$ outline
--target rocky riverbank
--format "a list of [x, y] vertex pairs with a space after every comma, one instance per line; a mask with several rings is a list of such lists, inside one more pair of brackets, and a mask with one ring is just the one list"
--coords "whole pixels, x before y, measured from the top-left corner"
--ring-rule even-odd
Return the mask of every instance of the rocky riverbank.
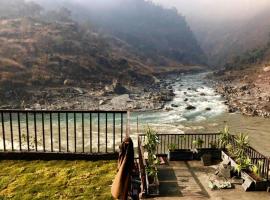
[[244, 70], [226, 71], [215, 73], [212, 78], [214, 78], [217, 82], [216, 86], [216, 90], [226, 98], [226, 103], [229, 107], [229, 112], [234, 112], [238, 111], [245, 115], [251, 116], [255, 116], [270, 117], [270, 68], [264, 67], [258, 66], [260, 67], [249, 68]]
[[28, 88], [4, 91], [1, 95], [2, 103], [0, 104], [0, 108], [5, 109], [34, 109], [39, 110], [43, 109], [54, 110], [68, 110], [72, 109], [81, 110], [127, 110], [127, 109], [144, 111], [149, 110], [154, 110], [163, 109], [166, 102], [173, 100], [174, 94], [172, 88], [163, 81], [156, 78], [155, 83], [151, 85], [139, 86], [135, 87], [133, 86], [123, 85], [116, 83], [109, 85], [96, 86], [92, 88], [73, 87], [66, 85], [60, 87], [38, 88]]

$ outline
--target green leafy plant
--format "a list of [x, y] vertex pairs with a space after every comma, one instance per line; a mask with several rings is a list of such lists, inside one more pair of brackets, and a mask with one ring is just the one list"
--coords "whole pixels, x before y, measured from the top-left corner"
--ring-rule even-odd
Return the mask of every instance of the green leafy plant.
[[249, 144], [248, 135], [246, 135], [242, 133], [241, 133], [235, 137], [236, 146], [233, 152], [236, 157], [236, 160], [237, 164], [235, 169], [240, 175], [241, 170], [246, 170], [250, 169], [253, 165], [252, 166], [251, 159], [246, 155], [245, 151], [249, 146]]
[[210, 142], [210, 146], [213, 150], [214, 149], [218, 148], [218, 143], [214, 141], [212, 141]]
[[238, 134], [240, 135], [237, 135], [235, 139], [236, 143], [235, 156], [236, 154], [237, 159], [245, 158], [245, 151], [249, 146], [249, 139], [248, 135], [246, 135], [242, 133]]
[[258, 161], [258, 164], [254, 165], [251, 166], [251, 171], [256, 175], [259, 177], [261, 177], [261, 173], [263, 166], [264, 163], [262, 161]]
[[230, 156], [235, 157], [235, 154], [234, 149], [232, 145], [233, 144], [228, 143], [230, 144], [227, 144], [225, 148], [230, 155]]
[[202, 146], [204, 142], [201, 138], [197, 138], [199, 139], [193, 141], [192, 144], [198, 148], [202, 148]]
[[235, 172], [236, 170], [239, 176], [241, 174], [239, 173], [243, 170], [246, 170], [250, 168], [252, 166], [251, 159], [248, 157], [243, 157], [239, 160], [238, 158], [237, 163], [237, 164], [235, 168]]
[[219, 143], [222, 148], [226, 147], [227, 144], [229, 144], [230, 136], [229, 132], [229, 128], [228, 125], [225, 125], [224, 129], [221, 131], [220, 130]]
[[176, 144], [172, 143], [168, 145], [168, 150], [173, 152], [174, 151], [176, 150]]
[[157, 176], [157, 171], [155, 167], [156, 166], [150, 166], [152, 165], [146, 167], [146, 171], [148, 175], [148, 176], [153, 177], [153, 178]]
[[144, 143], [144, 147], [146, 150], [148, 154], [148, 157], [146, 171], [148, 175], [148, 176], [153, 178], [153, 181], [157, 176], [157, 166], [159, 163], [159, 161], [156, 156], [156, 152], [157, 146], [159, 143], [159, 139], [156, 131], [155, 131], [148, 126], [147, 127], [145, 130], [145, 135], [146, 135]]
[[144, 147], [147, 151], [148, 153], [153, 154], [156, 152], [157, 145], [159, 144], [159, 139], [157, 135], [157, 132], [152, 129], [148, 126], [147, 127], [145, 130], [145, 135], [146, 135], [144, 143]]

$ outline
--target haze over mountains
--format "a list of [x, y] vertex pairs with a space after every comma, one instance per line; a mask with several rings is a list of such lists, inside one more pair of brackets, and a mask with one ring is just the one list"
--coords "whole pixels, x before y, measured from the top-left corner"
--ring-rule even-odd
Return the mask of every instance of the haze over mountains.
[[268, 41], [270, 30], [270, 0], [264, 0], [255, 1], [251, 0], [215, 0], [217, 1], [209, 0], [173, 0], [169, 1], [163, 0], [155, 0], [153, 1], [167, 7], [176, 7], [181, 14], [182, 12], [207, 56], [209, 64], [217, 68], [230, 60], [234, 57], [242, 54], [249, 50], [256, 48], [263, 48]]

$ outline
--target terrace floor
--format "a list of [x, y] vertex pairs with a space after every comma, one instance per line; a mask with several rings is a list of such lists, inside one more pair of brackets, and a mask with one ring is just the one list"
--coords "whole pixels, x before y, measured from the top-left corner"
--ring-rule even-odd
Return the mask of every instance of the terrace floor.
[[230, 200], [234, 199], [245, 200], [254, 200], [252, 199], [269, 200], [270, 198], [270, 193], [264, 192], [245, 192], [241, 185], [235, 185], [235, 188], [231, 189], [216, 190], [212, 191], [208, 186], [209, 180], [214, 174], [215, 170], [216, 172], [217, 165], [206, 167], [202, 165], [200, 161], [192, 161], [188, 162], [180, 161], [170, 161], [168, 165], [164, 165], [159, 168], [160, 190], [161, 196], [159, 197], [152, 198], [152, 200], [202, 200], [206, 199], [217, 200]]

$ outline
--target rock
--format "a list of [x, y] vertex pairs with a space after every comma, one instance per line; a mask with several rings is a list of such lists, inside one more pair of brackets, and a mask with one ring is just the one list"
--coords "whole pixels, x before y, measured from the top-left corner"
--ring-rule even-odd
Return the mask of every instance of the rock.
[[206, 96], [206, 94], [204, 93], [200, 93], [200, 96]]
[[67, 79], [66, 80], [65, 79], [63, 83], [65, 86], [69, 86], [74, 85], [75, 82], [73, 80]]
[[204, 110], [208, 111], [211, 111], [211, 108], [208, 107]]
[[236, 108], [230, 107], [228, 110], [229, 113], [234, 113], [238, 110]]
[[85, 92], [84, 93], [83, 89], [79, 88], [73, 88], [74, 90], [80, 94], [84, 94]]
[[189, 105], [186, 107], [186, 110], [195, 110], [197, 108], [195, 106]]
[[126, 94], [130, 92], [123, 86], [119, 83], [118, 82], [115, 86], [113, 91], [117, 94]]
[[165, 108], [166, 111], [169, 111], [174, 110], [172, 108], [168, 107]]
[[179, 106], [175, 104], [171, 104], [171, 107], [176, 107], [174, 108], [178, 107], [179, 107]]
[[264, 67], [263, 70], [265, 72], [269, 72], [270, 70], [270, 66], [266, 66], [268, 67]]
[[33, 109], [37, 110], [41, 110], [41, 105], [38, 103], [37, 103], [33, 105]]
[[249, 87], [249, 85], [244, 85], [240, 87], [240, 90], [243, 91], [247, 90]]
[[105, 103], [105, 101], [104, 100], [100, 100], [99, 103], [99, 105], [104, 105]]
[[188, 100], [188, 98], [185, 98], [184, 101], [187, 102]]

